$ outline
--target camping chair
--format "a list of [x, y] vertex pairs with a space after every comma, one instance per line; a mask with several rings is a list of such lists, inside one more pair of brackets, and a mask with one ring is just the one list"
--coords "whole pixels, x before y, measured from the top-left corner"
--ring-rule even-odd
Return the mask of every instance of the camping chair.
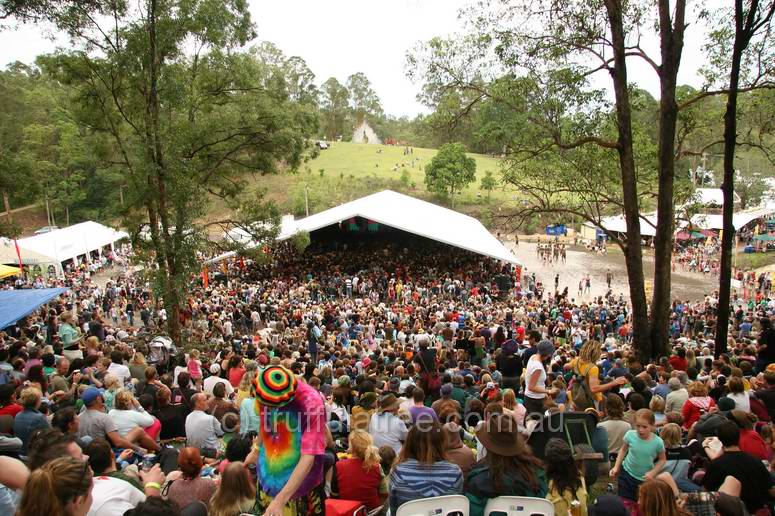
[[546, 499], [521, 496], [500, 496], [488, 500], [484, 510], [484, 516], [489, 516], [494, 513], [503, 513], [507, 516], [532, 516], [536, 515], [547, 516], [554, 516], [554, 505]]
[[462, 514], [462, 516], [468, 516], [469, 512], [469, 501], [464, 495], [448, 495], [414, 500], [403, 504], [397, 509], [395, 516], [443, 516], [454, 513]]
[[592, 436], [597, 423], [595, 416], [585, 412], [556, 412], [545, 416], [529, 437], [528, 443], [536, 456], [543, 460], [546, 444], [550, 438], [559, 438], [567, 442], [571, 448], [581, 453], [581, 459], [584, 465], [585, 481], [589, 487], [596, 482], [598, 475], [598, 463], [605, 461], [605, 457], [600, 453], [594, 452], [592, 445]]

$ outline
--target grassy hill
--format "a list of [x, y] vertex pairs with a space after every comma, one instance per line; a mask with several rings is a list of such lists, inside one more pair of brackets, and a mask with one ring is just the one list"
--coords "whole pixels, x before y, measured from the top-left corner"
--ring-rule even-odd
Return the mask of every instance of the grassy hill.
[[[255, 184], [255, 188], [266, 188], [269, 196], [286, 211], [302, 217], [305, 212], [304, 197], [305, 185], [308, 191], [311, 214], [345, 202], [385, 189], [391, 189], [436, 202], [449, 204], [446, 200], [436, 198], [426, 190], [424, 182], [424, 168], [436, 153], [435, 149], [413, 148], [412, 153], [404, 156], [404, 147], [343, 142], [334, 142], [329, 149], [320, 151], [319, 156], [302, 166], [298, 173], [260, 177]], [[488, 170], [495, 174], [499, 166], [499, 160], [482, 155], [470, 154], [477, 162], [477, 179], [454, 200], [455, 208], [462, 211], [477, 212], [489, 205], [486, 192], [480, 190], [480, 181]], [[506, 199], [507, 194], [500, 188], [492, 192], [492, 203]]]

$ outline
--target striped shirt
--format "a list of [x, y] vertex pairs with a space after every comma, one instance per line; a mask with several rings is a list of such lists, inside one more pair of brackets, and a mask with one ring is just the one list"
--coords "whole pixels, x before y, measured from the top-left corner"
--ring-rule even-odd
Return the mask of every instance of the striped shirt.
[[392, 514], [396, 514], [399, 507], [405, 503], [417, 499], [462, 493], [463, 483], [463, 477], [461, 469], [456, 465], [447, 461], [441, 461], [431, 464], [422, 464], [413, 458], [397, 465], [390, 474], [390, 486], [389, 501]]

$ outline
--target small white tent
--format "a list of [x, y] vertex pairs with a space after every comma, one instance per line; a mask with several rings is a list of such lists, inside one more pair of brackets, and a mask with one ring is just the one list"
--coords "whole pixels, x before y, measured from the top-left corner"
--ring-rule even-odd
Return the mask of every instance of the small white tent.
[[128, 238], [128, 234], [122, 231], [118, 231], [93, 221], [88, 221], [54, 231], [17, 240], [22, 256], [28, 251], [49, 258], [49, 262], [55, 264], [58, 274], [61, 274], [61, 263], [85, 255], [87, 260], [91, 259], [90, 254], [93, 250], [101, 252], [103, 247], [111, 245], [124, 238]]

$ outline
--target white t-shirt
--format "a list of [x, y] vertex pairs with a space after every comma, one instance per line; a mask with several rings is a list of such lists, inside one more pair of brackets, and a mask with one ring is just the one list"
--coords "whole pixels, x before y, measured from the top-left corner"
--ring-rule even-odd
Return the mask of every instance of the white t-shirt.
[[108, 415], [114, 422], [118, 432], [122, 437], [126, 435], [138, 426], [145, 428], [153, 424], [154, 420], [153, 416], [144, 411], [111, 409], [108, 413]]
[[536, 386], [545, 387], [546, 381], [546, 370], [542, 362], [537, 357], [540, 355], [535, 354], [528, 360], [527, 369], [525, 380], [526, 385], [525, 396], [535, 399], [544, 399], [547, 395], [542, 392], [540, 393], [531, 391], [527, 386], [528, 385], [533, 374], [536, 370], [540, 370], [540, 375]]
[[203, 381], [203, 392], [209, 395], [213, 396], [213, 390], [214, 386], [218, 383], [224, 383], [225, 387], [226, 397], [230, 397], [234, 390], [232, 386], [227, 380], [214, 375], [207, 378]]
[[126, 365], [114, 363], [111, 363], [107, 370], [107, 372], [114, 375], [118, 378], [121, 385], [124, 386], [126, 382], [131, 381], [131, 373], [129, 369]]
[[103, 476], [93, 478], [93, 487], [92, 491], [93, 501], [87, 516], [122, 516], [126, 511], [134, 508], [140, 503], [146, 500], [145, 494], [129, 483], [124, 480], [118, 478]]

